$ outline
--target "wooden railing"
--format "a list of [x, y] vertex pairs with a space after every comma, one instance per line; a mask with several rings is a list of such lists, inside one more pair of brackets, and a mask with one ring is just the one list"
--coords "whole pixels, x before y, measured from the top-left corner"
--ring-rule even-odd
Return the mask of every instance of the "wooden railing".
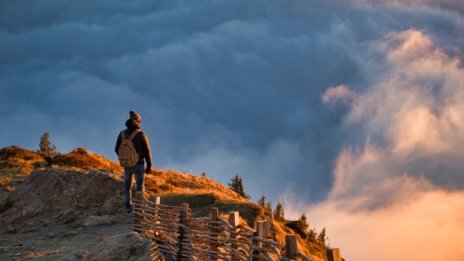
[[151, 250], [152, 260], [208, 260], [215, 261], [219, 260], [232, 261], [250, 260], [255, 261], [267, 260], [272, 261], [278, 261], [299, 260], [308, 261], [312, 260], [298, 251], [295, 235], [287, 235], [285, 245], [270, 239], [270, 221], [258, 221], [256, 230], [240, 224], [239, 212], [230, 212], [227, 220], [220, 217], [217, 208], [211, 208], [211, 217], [191, 218], [191, 210], [186, 202], [177, 207], [161, 205], [159, 197], [154, 200], [143, 199], [143, 192], [137, 192], [134, 211], [134, 230], [152, 240]]

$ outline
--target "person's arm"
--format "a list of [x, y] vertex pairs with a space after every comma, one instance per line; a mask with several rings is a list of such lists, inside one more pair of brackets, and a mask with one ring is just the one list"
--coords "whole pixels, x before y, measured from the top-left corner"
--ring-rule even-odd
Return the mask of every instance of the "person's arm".
[[151, 151], [149, 141], [147, 135], [143, 132], [141, 132], [142, 138], [142, 150], [145, 160], [147, 164], [146, 171], [145, 171], [147, 174], [152, 172], [151, 171], [152, 162]]
[[122, 138], [121, 136], [121, 132], [118, 136], [116, 144], [115, 149], [116, 154], [119, 155], [119, 149], [121, 142]]

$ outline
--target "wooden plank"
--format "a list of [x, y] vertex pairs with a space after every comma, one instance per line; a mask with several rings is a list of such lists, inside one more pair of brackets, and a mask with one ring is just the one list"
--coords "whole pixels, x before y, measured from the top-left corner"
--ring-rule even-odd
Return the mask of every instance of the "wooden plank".
[[[218, 260], [217, 249], [218, 245], [217, 238], [217, 233], [219, 232], [217, 227], [211, 224], [209, 226], [210, 233], [213, 235], [213, 239], [211, 239], [210, 244], [210, 260], [212, 261], [216, 261]], [[213, 221], [214, 222], [219, 220], [219, 212], [218, 208], [214, 207], [212, 208], [211, 209], [211, 221]]]
[[257, 233], [258, 237], [265, 238], [267, 238], [266, 231], [266, 221], [258, 221], [257, 224]]
[[[179, 233], [178, 242], [178, 246], [179, 250], [177, 254], [177, 260], [182, 260], [184, 257], [185, 253], [183, 253], [183, 245], [185, 244], [184, 239], [186, 231], [185, 231], [183, 226], [178, 226], [178, 235]], [[180, 224], [185, 226], [189, 225], [186, 223], [188, 222], [189, 214], [189, 204], [187, 203], [182, 203], [181, 205], [180, 220]]]
[[286, 246], [286, 257], [292, 259], [296, 259], [298, 253], [298, 249], [297, 244], [296, 235], [292, 234], [288, 235], [286, 235], [286, 240], [285, 238]]
[[240, 219], [239, 212], [237, 211], [233, 211], [235, 212], [230, 212], [229, 215], [229, 222], [233, 227], [237, 227], [240, 223]]
[[340, 253], [340, 249], [338, 248], [333, 248], [331, 249], [327, 249], [327, 257], [328, 261], [342, 261], [342, 258]]
[[231, 233], [231, 237], [232, 241], [231, 246], [232, 250], [231, 251], [232, 253], [231, 260], [234, 261], [240, 260], [237, 241], [238, 237], [237, 233], [236, 235], [238, 225], [240, 224], [240, 218], [239, 213], [238, 211], [234, 211], [229, 213], [229, 222], [232, 227], [233, 231], [233, 233]]

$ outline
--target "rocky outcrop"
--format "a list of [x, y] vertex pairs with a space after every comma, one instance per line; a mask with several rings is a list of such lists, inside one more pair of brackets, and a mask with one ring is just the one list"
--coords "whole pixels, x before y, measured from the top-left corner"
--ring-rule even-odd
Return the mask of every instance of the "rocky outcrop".
[[122, 181], [116, 172], [108, 171], [93, 171], [49, 169], [36, 171], [30, 175], [9, 194], [7, 199], [2, 199], [2, 208], [0, 208], [0, 221], [8, 223], [17, 222], [42, 213], [58, 213], [58, 216], [66, 216], [66, 213], [76, 213], [80, 210], [97, 215], [112, 214], [122, 211], [123, 207], [122, 201], [123, 189]]
[[10, 202], [9, 194], [7, 193], [1, 193], [0, 196], [0, 213], [4, 210], [8, 209], [11, 205], [11, 200]]

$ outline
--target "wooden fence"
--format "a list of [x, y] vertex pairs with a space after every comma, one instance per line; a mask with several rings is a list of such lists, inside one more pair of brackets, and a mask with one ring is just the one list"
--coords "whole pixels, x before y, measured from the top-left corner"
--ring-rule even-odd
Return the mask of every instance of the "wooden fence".
[[230, 212], [228, 220], [221, 218], [217, 208], [211, 208], [211, 217], [191, 218], [191, 210], [187, 203], [182, 203], [180, 207], [161, 205], [159, 197], [155, 201], [144, 199], [142, 192], [137, 192], [134, 202], [134, 231], [144, 235], [152, 240], [151, 250], [152, 260], [207, 260], [240, 261], [244, 260], [259, 261], [286, 261], [293, 260], [310, 261], [312, 260], [298, 251], [295, 235], [287, 235], [285, 245], [270, 239], [271, 235], [270, 229], [271, 225], [269, 221], [258, 221], [256, 230], [240, 224], [239, 212]]

